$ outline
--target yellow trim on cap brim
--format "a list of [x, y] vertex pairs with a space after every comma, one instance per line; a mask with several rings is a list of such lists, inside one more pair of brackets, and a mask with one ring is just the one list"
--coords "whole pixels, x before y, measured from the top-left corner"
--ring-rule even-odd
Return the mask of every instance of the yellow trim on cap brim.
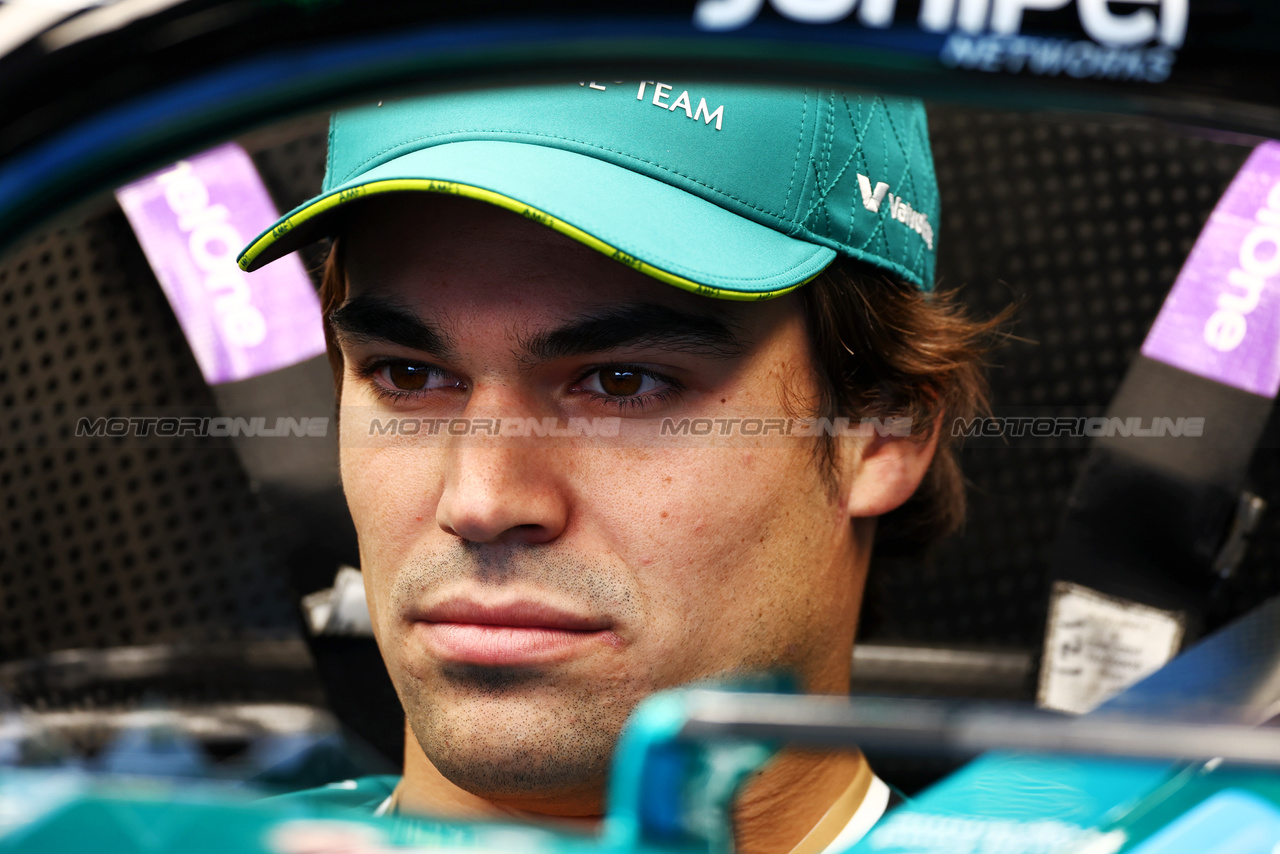
[[612, 246], [573, 225], [507, 196], [480, 187], [452, 182], [428, 179], [387, 179], [353, 187], [325, 197], [286, 218], [246, 249], [239, 262], [240, 269], [247, 269], [258, 256], [281, 237], [299, 225], [335, 207], [363, 196], [377, 193], [411, 190], [452, 194], [487, 202], [514, 212], [563, 234], [644, 274], [670, 285], [704, 296], [727, 300], [758, 301], [779, 297], [811, 281], [818, 273], [796, 284], [772, 291], [755, 293], [736, 291], [705, 285], [655, 267]]

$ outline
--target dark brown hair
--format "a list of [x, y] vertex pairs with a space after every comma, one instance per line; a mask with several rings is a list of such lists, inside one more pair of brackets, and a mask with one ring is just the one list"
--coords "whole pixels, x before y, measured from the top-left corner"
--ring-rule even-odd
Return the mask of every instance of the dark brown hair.
[[334, 378], [336, 397], [341, 400], [344, 366], [343, 356], [330, 323], [330, 318], [346, 299], [348, 291], [343, 253], [344, 243], [341, 238], [335, 238], [323, 266], [319, 292], [327, 354]]
[[[910, 283], [894, 280], [864, 264], [842, 256], [801, 291], [814, 359], [818, 368], [819, 400], [814, 415], [831, 418], [907, 418], [912, 427], [912, 440], [923, 442], [937, 436], [936, 454], [919, 488], [905, 504], [878, 520], [875, 553], [901, 555], [920, 553], [960, 528], [965, 516], [965, 487], [950, 426], [957, 419], [969, 419], [987, 410], [987, 387], [984, 374], [984, 356], [991, 349], [1010, 310], [990, 320], [976, 321], [963, 309], [956, 291], [925, 293]], [[838, 448], [834, 438], [826, 436], [817, 447], [820, 469], [830, 478], [834, 472]]]
[[[910, 418], [913, 441], [926, 441], [937, 434], [937, 452], [920, 487], [904, 505], [878, 520], [875, 553], [903, 555], [923, 551], [961, 526], [965, 513], [965, 488], [949, 426], [957, 418], [968, 419], [985, 410], [987, 392], [982, 361], [1007, 313], [983, 322], [969, 318], [954, 292], [924, 294], [912, 284], [891, 279], [862, 263], [841, 257], [800, 291], [818, 373], [819, 397], [814, 417]], [[323, 269], [320, 297], [328, 356], [340, 397], [343, 372], [343, 357], [327, 320], [344, 302], [347, 292], [341, 239], [335, 241]], [[825, 436], [816, 447], [819, 468], [832, 485], [839, 447], [832, 436]]]

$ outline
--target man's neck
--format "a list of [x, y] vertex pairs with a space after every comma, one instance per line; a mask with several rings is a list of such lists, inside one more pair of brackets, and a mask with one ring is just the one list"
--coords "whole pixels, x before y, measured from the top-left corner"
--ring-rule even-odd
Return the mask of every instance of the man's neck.
[[[863, 799], [873, 775], [861, 754], [820, 754], [788, 752], [779, 755], [747, 785], [735, 809], [735, 837], [739, 854], [773, 854], [789, 852], [804, 840], [806, 850], [820, 851], [826, 846], [816, 836], [837, 832], [849, 820], [833, 814], [843, 808], [851, 815]], [[410, 730], [406, 736], [405, 776], [396, 792], [396, 810], [465, 820], [502, 819], [539, 822], [591, 830], [598, 824], [599, 816], [570, 818], [518, 809], [484, 799], [453, 784], [439, 772], [422, 751]]]
[[824, 850], [852, 817], [868, 792], [873, 775], [862, 754], [820, 754], [783, 751], [743, 791], [735, 809], [735, 841], [739, 854], [765, 854], [769, 852], [790, 852], [810, 854]]

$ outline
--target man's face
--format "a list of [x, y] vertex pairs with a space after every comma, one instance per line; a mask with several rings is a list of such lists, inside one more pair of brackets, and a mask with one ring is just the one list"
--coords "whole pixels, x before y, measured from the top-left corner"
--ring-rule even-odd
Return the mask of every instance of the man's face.
[[[655, 690], [719, 674], [785, 667], [813, 691], [845, 691], [867, 544], [854, 534], [841, 487], [834, 492], [816, 467], [811, 438], [719, 443], [687, 436], [656, 440], [661, 419], [780, 415], [810, 405], [816, 388], [800, 301], [790, 296], [758, 304], [712, 300], [658, 282], [546, 228], [491, 206], [453, 198], [413, 195], [370, 204], [345, 239], [349, 300], [335, 317], [344, 359], [341, 474], [355, 524], [375, 633], [414, 733], [430, 761], [452, 782], [486, 798], [556, 813], [598, 803], [614, 743], [634, 704]], [[527, 438], [446, 435], [370, 436], [371, 418], [622, 419], [617, 437]]]

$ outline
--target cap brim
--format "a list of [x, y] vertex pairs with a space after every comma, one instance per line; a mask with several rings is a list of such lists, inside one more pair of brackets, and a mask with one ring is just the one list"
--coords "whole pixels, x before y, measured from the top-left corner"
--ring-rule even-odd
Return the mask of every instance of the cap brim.
[[420, 191], [454, 194], [482, 200], [522, 214], [666, 283], [712, 297], [749, 300], [777, 297], [810, 280], [835, 259], [834, 249], [789, 237], [678, 188], [599, 159], [556, 148], [503, 141], [468, 141], [439, 145], [415, 151], [378, 166], [295, 209], [254, 240], [238, 257], [241, 268], [250, 271], [332, 233], [335, 217], [346, 204], [378, 193]]

